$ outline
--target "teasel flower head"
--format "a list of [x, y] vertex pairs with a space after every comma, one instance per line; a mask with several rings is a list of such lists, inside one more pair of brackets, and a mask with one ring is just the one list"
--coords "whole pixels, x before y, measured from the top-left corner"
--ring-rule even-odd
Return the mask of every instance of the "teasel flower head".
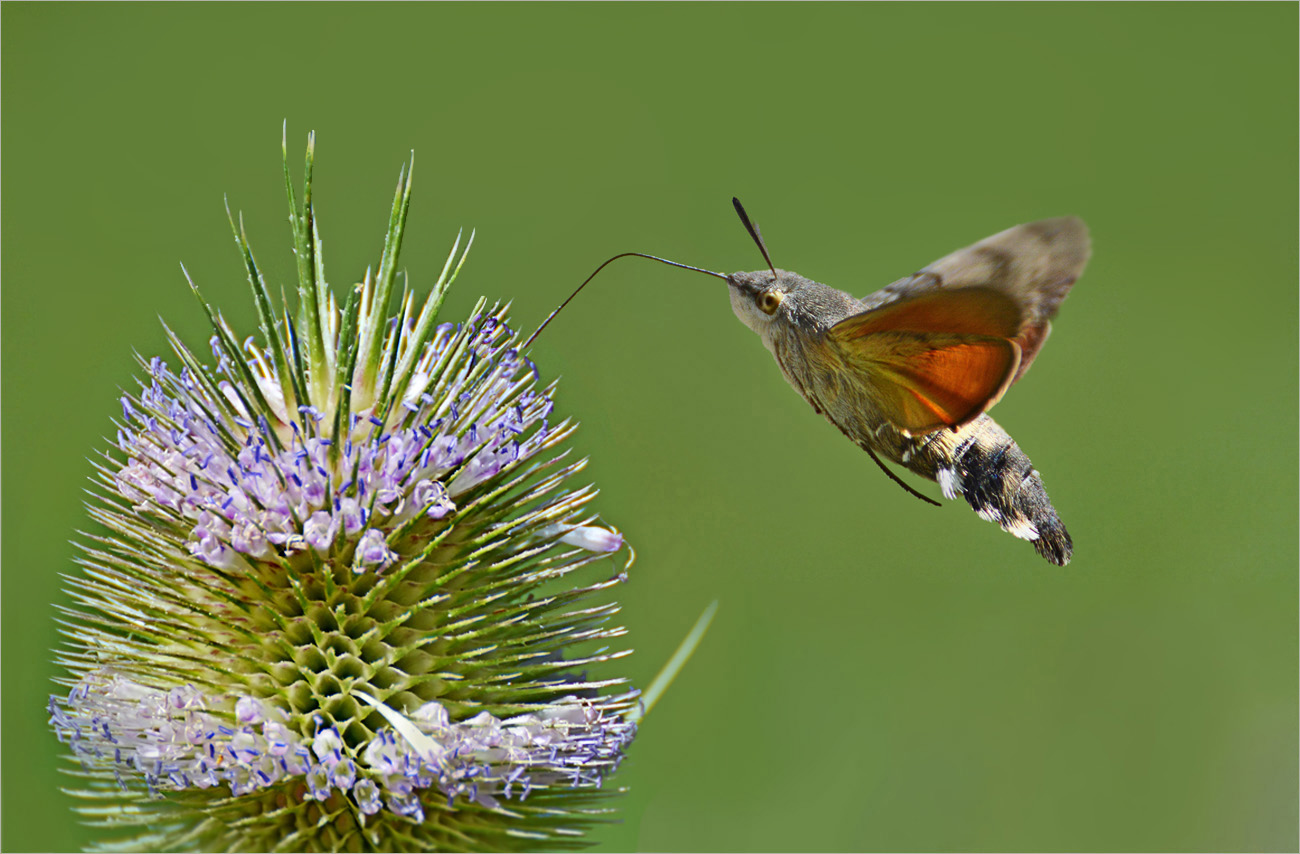
[[299, 281], [297, 311], [277, 310], [241, 226], [231, 223], [258, 312], [261, 338], [245, 340], [199, 297], [212, 323], [209, 361], [168, 330], [174, 358], [140, 359], [146, 379], [122, 398], [115, 442], [99, 463], [90, 514], [103, 530], [83, 540], [82, 572], [68, 577], [62, 692], [49, 699], [50, 726], [67, 745], [82, 815], [107, 831], [104, 848], [266, 850], [557, 849], [581, 845], [583, 830], [605, 812], [602, 787], [634, 736], [637, 696], [621, 678], [588, 679], [584, 671], [626, 654], [605, 644], [624, 633], [609, 622], [618, 608], [598, 594], [626, 579], [622, 536], [590, 511], [594, 488], [572, 484], [586, 461], [570, 459], [563, 447], [576, 425], [552, 418], [556, 383], [540, 384], [537, 368], [520, 352], [504, 306], [479, 303], [467, 319], [447, 323], [438, 310], [465, 257], [459, 239], [425, 300], [394, 287], [411, 188], [411, 168], [402, 169], [380, 263], [339, 305], [327, 284], [310, 188], [314, 143], [309, 139], [302, 203], [298, 204], [285, 168]]

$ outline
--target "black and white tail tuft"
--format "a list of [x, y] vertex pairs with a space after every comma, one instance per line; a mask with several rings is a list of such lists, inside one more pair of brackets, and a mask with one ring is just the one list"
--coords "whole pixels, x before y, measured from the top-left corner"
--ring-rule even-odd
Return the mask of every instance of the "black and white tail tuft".
[[1004, 530], [1022, 539], [1029, 540], [1045, 559], [1059, 567], [1068, 564], [1072, 555], [1072, 543], [1046, 492], [1039, 474], [1019, 446], [990, 418], [983, 416], [972, 427], [976, 428], [955, 450], [950, 460], [936, 469], [936, 479], [949, 499], [962, 495], [981, 518], [997, 523]]

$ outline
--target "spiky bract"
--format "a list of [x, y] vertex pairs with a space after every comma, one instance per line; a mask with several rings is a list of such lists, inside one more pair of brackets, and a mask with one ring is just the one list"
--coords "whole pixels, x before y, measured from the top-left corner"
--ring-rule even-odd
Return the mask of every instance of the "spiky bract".
[[559, 848], [580, 843], [582, 827], [600, 816], [600, 788], [635, 732], [626, 715], [636, 699], [620, 679], [589, 681], [578, 670], [623, 655], [599, 645], [624, 631], [607, 623], [618, 608], [595, 594], [626, 578], [622, 571], [574, 584], [572, 574], [622, 548], [622, 538], [586, 512], [595, 489], [567, 487], [585, 461], [566, 462], [562, 446], [575, 424], [549, 424], [556, 384], [538, 387], [536, 369], [519, 353], [503, 307], [480, 303], [464, 324], [436, 323], [441, 300], [464, 259], [457, 246], [420, 311], [408, 289], [395, 319], [387, 316], [411, 186], [409, 169], [402, 172], [381, 264], [338, 307], [326, 284], [310, 190], [311, 145], [303, 205], [290, 201], [299, 273], [299, 315], [277, 315], [241, 228], [234, 229], [261, 319], [262, 343], [241, 345], [225, 320], [212, 309], [214, 366], [208, 366], [171, 334], [178, 369], [153, 358], [139, 393], [125, 395], [115, 450], [103, 456], [91, 516], [105, 529], [85, 543], [84, 573], [67, 579], [76, 607], [66, 609], [68, 695], [50, 700], [52, 726], [72, 746], [87, 818], [136, 834], [104, 844], [125, 849], [382, 850]]

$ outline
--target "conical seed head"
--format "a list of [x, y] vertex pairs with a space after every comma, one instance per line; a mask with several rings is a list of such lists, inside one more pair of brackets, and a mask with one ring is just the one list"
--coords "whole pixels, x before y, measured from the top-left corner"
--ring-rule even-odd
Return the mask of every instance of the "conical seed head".
[[[627, 577], [587, 567], [623, 547], [620, 534], [597, 524], [587, 508], [596, 490], [569, 485], [585, 461], [567, 462], [562, 446], [573, 424], [549, 424], [556, 386], [538, 387], [536, 368], [518, 353], [504, 307], [479, 305], [466, 323], [435, 326], [407, 300], [393, 322], [367, 321], [362, 309], [380, 299], [378, 280], [368, 280], [352, 316], [329, 300], [315, 301], [327, 347], [313, 351], [288, 318], [262, 329], [273, 346], [236, 350], [231, 330], [215, 315], [214, 366], [205, 365], [174, 336], [177, 369], [155, 358], [139, 391], [123, 397], [116, 447], [98, 466], [99, 497], [90, 514], [107, 531], [84, 544], [83, 573], [67, 581], [75, 604], [65, 615], [67, 695], [50, 700], [51, 723], [77, 761], [86, 816], [105, 826], [136, 828], [121, 848], [295, 850], [569, 847], [599, 814], [600, 787], [635, 734], [625, 715], [636, 700], [620, 678], [592, 682], [577, 671], [624, 654], [599, 645], [624, 633], [608, 622], [618, 609], [598, 594]], [[362, 370], [359, 340], [382, 340], [365, 384], [376, 391], [364, 402], [335, 378]]]

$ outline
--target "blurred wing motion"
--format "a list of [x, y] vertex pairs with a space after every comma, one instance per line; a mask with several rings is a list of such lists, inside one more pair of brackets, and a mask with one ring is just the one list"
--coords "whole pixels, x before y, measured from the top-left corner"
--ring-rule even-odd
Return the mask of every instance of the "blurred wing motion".
[[991, 290], [1005, 296], [1018, 311], [1019, 325], [1012, 337], [1021, 350], [1019, 366], [1011, 382], [1018, 380], [1027, 370], [1050, 333], [1050, 321], [1056, 314], [1060, 304], [1082, 272], [1092, 250], [1086, 225], [1076, 217], [1061, 217], [1016, 226], [949, 255], [865, 298], [861, 304], [870, 313], [929, 294], [955, 294], [968, 289]]
[[833, 326], [829, 334], [849, 368], [867, 377], [876, 405], [893, 425], [911, 435], [923, 434], [944, 427], [957, 428], [973, 420], [997, 402], [1016, 376], [1021, 362], [1021, 347], [1015, 340], [1021, 326], [1022, 310], [1004, 293], [988, 287], [973, 287], [948, 292], [934, 291], [887, 304], [882, 308], [850, 317]]

